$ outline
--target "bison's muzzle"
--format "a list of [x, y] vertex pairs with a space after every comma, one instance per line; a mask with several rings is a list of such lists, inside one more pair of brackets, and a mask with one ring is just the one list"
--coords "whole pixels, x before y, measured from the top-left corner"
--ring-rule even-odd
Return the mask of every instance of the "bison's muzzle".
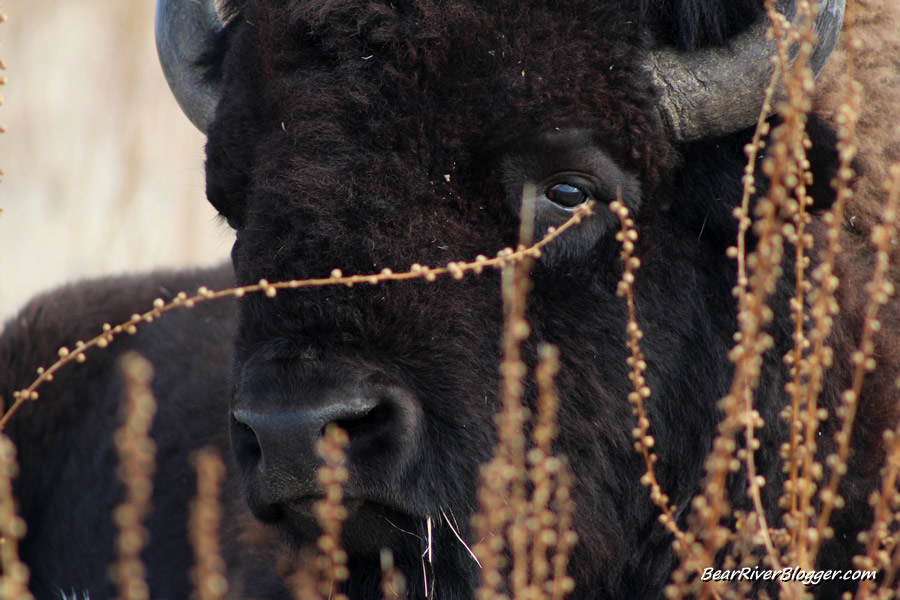
[[400, 384], [377, 372], [366, 372], [350, 367], [275, 362], [246, 368], [237, 389], [231, 415], [231, 437], [237, 463], [253, 512], [265, 521], [275, 522], [311, 517], [311, 506], [324, 492], [315, 474], [322, 461], [317, 447], [328, 425], [335, 424], [347, 432], [349, 439], [345, 464], [351, 476], [345, 491], [350, 509], [368, 502], [403, 511], [402, 500], [394, 498], [385, 482], [398, 481], [414, 461], [422, 428], [421, 412], [411, 392]]

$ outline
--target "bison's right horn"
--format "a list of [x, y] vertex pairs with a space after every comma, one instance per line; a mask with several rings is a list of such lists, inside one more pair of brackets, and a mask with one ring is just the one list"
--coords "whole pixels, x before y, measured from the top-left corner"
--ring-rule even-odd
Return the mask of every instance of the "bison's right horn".
[[205, 71], [197, 62], [206, 49], [207, 41], [223, 27], [213, 0], [157, 0], [155, 30], [158, 55], [166, 79], [178, 103], [185, 114], [198, 129], [205, 133], [213, 119], [220, 94], [219, 88], [204, 78]]
[[[720, 136], [751, 126], [757, 120], [774, 67], [771, 59], [776, 51], [774, 40], [766, 39], [769, 18], [763, 17], [744, 32], [730, 40], [725, 48], [708, 48], [693, 52], [684, 52], [669, 48], [658, 49], [650, 54], [645, 66], [660, 93], [659, 112], [671, 137], [679, 141], [689, 141]], [[818, 0], [819, 11], [814, 26], [817, 42], [810, 59], [810, 66], [817, 75], [827, 61], [836, 42], [843, 19], [845, 0]], [[777, 5], [780, 12], [790, 17], [795, 13], [796, 0], [778, 0]], [[796, 46], [791, 53], [796, 54]]]

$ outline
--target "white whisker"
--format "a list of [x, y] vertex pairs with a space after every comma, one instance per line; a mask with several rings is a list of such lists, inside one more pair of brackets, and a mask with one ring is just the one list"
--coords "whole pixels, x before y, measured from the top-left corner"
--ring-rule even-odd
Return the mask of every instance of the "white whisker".
[[433, 569], [433, 520], [431, 516], [426, 516], [427, 542], [426, 549], [422, 552], [421, 559], [424, 579], [425, 597], [427, 599], [433, 597], [435, 581], [433, 579], [429, 588], [429, 585], [427, 571], [427, 567], [425, 561], [425, 557], [428, 556], [428, 563], [432, 565]]
[[428, 559], [429, 563], [433, 564], [433, 557], [432, 534], [432, 517], [428, 515], [427, 520], [427, 537], [428, 541], [427, 545]]
[[396, 529], [402, 532], [423, 541], [423, 539], [421, 536], [401, 528], [392, 522], [386, 517], [382, 515], [382, 519], [383, 518], [392, 526]]
[[456, 537], [467, 551], [476, 563], [481, 568], [482, 566], [479, 560], [475, 554], [463, 539], [449, 519], [444, 511], [442, 507], [440, 509], [443, 516], [449, 527]]

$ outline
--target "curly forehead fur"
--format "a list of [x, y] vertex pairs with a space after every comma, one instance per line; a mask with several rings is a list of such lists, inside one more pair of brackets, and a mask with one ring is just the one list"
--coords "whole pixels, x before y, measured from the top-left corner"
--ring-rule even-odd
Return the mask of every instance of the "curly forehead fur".
[[[245, 28], [254, 52], [242, 51], [242, 77], [256, 72], [259, 86], [265, 86], [267, 97], [256, 99], [283, 112], [288, 131], [301, 131], [303, 144], [329, 150], [330, 165], [348, 145], [348, 132], [360, 139], [381, 140], [380, 156], [400, 146], [428, 154], [434, 169], [447, 171], [454, 163], [480, 157], [459, 155], [490, 141], [496, 144], [535, 127], [591, 126], [608, 133], [602, 142], [626, 165], [639, 171], [651, 185], [673, 161], [652, 110], [654, 95], [636, 63], [649, 44], [675, 40], [686, 46], [723, 40], [759, 12], [759, 3], [748, 0], [726, 3], [705, 1], [633, 2], [568, 1], [540, 5], [511, 1], [484, 3], [434, 1], [372, 2], [232, 2], [228, 8], [234, 29]], [[322, 125], [329, 107], [358, 117], [337, 130]], [[428, 140], [440, 140], [440, 148], [421, 146]], [[356, 171], [375, 167], [362, 163]]]
[[[403, 215], [392, 232], [358, 217], [398, 209], [390, 198], [412, 198], [419, 204], [453, 204], [471, 212], [470, 199], [486, 196], [484, 173], [495, 150], [512, 144], [526, 131], [589, 127], [601, 147], [626, 169], [638, 175], [648, 193], [677, 162], [654, 110], [655, 94], [638, 63], [646, 50], [661, 40], [680, 40], [687, 45], [723, 39], [758, 10], [758, 3], [681, 2], [664, 4], [580, 1], [537, 4], [507, 1], [480, 3], [424, 0], [413, 2], [236, 2], [229, 5], [230, 22], [211, 55], [214, 76], [240, 77], [219, 108], [220, 117], [210, 131], [208, 195], [215, 206], [237, 226], [259, 217], [250, 227], [285, 236], [279, 246], [292, 247], [292, 232], [303, 231], [304, 236], [322, 234], [321, 247], [333, 250], [332, 256], [342, 257], [359, 253], [339, 246], [351, 231], [401, 235], [436, 228]], [[261, 199], [246, 207], [250, 170], [269, 171]], [[387, 257], [369, 257], [364, 262], [399, 267]], [[324, 203], [340, 198], [340, 205], [312, 206], [297, 195]], [[460, 172], [477, 176], [455, 178], [451, 187], [443, 180]], [[339, 222], [347, 225], [343, 232], [331, 228]], [[281, 275], [299, 276], [286, 266]], [[223, 65], [218, 57], [231, 46]], [[496, 251], [492, 244], [479, 250]]]

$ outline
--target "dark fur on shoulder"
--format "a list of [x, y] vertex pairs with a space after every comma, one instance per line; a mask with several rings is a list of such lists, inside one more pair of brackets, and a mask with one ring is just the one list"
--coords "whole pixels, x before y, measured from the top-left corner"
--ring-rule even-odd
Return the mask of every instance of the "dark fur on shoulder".
[[[61, 370], [41, 391], [39, 401], [26, 403], [4, 431], [17, 445], [21, 476], [15, 481], [15, 494], [29, 529], [19, 551], [31, 572], [31, 589], [37, 598], [59, 598], [61, 593], [94, 598], [115, 597], [106, 568], [115, 559], [115, 532], [111, 511], [122, 501], [120, 485], [115, 475], [118, 459], [111, 434], [121, 424], [122, 384], [117, 358], [129, 350], [136, 350], [157, 366], [153, 389], [160, 403], [152, 434], [156, 441], [158, 466], [148, 526], [152, 539], [144, 555], [155, 597], [184, 597], [193, 556], [186, 539], [188, 501], [194, 496], [193, 470], [188, 460], [191, 451], [212, 444], [226, 452], [225, 416], [218, 410], [227, 394], [226, 372], [234, 321], [232, 303], [226, 301], [181, 311], [112, 344], [108, 350], [90, 352], [86, 363]], [[14, 391], [25, 387], [36, 377], [35, 368], [54, 363], [60, 346], [72, 347], [101, 333], [103, 323], [118, 324], [149, 308], [156, 297], [171, 301], [179, 290], [193, 291], [201, 284], [225, 288], [232, 279], [231, 268], [123, 277], [76, 283], [35, 298], [5, 325], [0, 340], [0, 394], [8, 408]], [[178, 369], [166, 369], [166, 364], [180, 365]]]

